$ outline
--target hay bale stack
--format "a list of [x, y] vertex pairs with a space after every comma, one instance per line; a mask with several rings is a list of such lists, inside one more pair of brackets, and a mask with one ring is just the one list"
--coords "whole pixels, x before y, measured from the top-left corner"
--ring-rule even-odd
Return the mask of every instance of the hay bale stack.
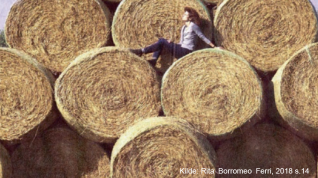
[[83, 136], [98, 142], [112, 142], [122, 134], [126, 128], [130, 126], [135, 119], [145, 118], [158, 115], [161, 108], [160, 103], [159, 83], [156, 78], [156, 73], [148, 63], [135, 55], [124, 49], [113, 47], [107, 47], [105, 48], [95, 49], [76, 58], [60, 76], [57, 81], [55, 87], [55, 96], [58, 108], [68, 123], [76, 129]]
[[316, 43], [305, 47], [296, 53], [278, 70], [273, 79], [275, 100], [277, 110], [284, 120], [281, 124], [290, 126], [296, 133], [305, 138], [312, 140], [318, 140], [318, 105], [317, 101], [318, 97], [317, 92], [318, 85], [317, 81], [318, 77], [318, 71], [317, 67], [318, 61], [318, 44]]
[[[216, 151], [219, 165], [218, 171], [221, 173], [220, 168], [224, 170], [235, 169], [233, 170], [244, 169], [251, 169], [253, 174], [238, 174], [232, 173], [224, 174], [219, 174], [220, 178], [224, 178], [228, 177], [232, 178], [240, 177], [244, 178], [249, 177], [262, 177], [266, 178], [271, 177], [298, 178], [316, 178], [316, 163], [314, 155], [311, 149], [300, 139], [288, 131], [278, 126], [271, 124], [258, 124], [252, 129], [242, 134], [242, 136], [229, 140], [220, 145], [219, 149]], [[271, 169], [271, 172], [267, 171], [266, 173], [256, 172], [257, 168], [263, 169]], [[308, 169], [308, 173], [304, 172]]]
[[54, 79], [51, 73], [49, 72], [34, 59], [22, 52], [14, 49], [6, 48], [0, 48], [0, 106], [1, 110], [0, 119], [0, 140], [9, 141], [18, 141], [29, 136], [33, 137], [41, 130], [49, 126], [55, 119], [53, 95], [53, 87]]
[[99, 0], [69, 0], [65, 1], [55, 0], [20, 0], [13, 5], [8, 16], [5, 29], [7, 42], [12, 47], [26, 52], [36, 59], [46, 67], [55, 72], [62, 72], [77, 56], [90, 49], [104, 46], [110, 38], [110, 30], [111, 16], [107, 7]]
[[241, 56], [249, 62], [256, 68], [262, 71], [268, 72], [277, 70], [291, 55], [306, 45], [316, 41], [318, 27], [314, 9], [308, 0], [282, 0], [278, 1], [266, 0], [261, 1], [257, 0], [227, 0], [222, 3], [218, 9], [214, 20], [215, 30], [215, 36], [216, 44], [222, 46], [226, 49], [235, 53]]
[[0, 144], [0, 178], [10, 178], [12, 174], [12, 167], [10, 158], [9, 154], [5, 148]]
[[101, 146], [91, 141], [84, 139], [71, 130], [63, 128], [49, 129], [45, 133], [38, 137], [33, 142], [23, 143], [12, 153], [13, 178], [28, 177], [38, 177], [44, 178], [65, 177], [102, 178], [109, 177], [109, 158]]
[[[199, 0], [159, 0], [155, 1], [151, 0], [124, 0], [119, 5], [114, 16], [112, 27], [112, 34], [113, 40], [116, 46], [128, 48], [142, 48], [154, 43], [161, 37], [168, 39], [172, 39], [175, 43], [179, 43], [180, 39], [180, 33], [183, 23], [181, 17], [184, 12], [184, 7], [187, 6], [191, 7], [197, 10], [201, 18], [201, 29], [207, 38], [211, 39], [212, 35], [212, 22], [208, 11], [203, 3]], [[162, 71], [166, 71], [168, 67], [172, 64], [174, 60], [172, 56], [163, 51], [162, 55], [157, 64], [157, 68]], [[199, 49], [206, 45], [205, 43], [200, 41]], [[151, 54], [145, 55], [144, 59], [151, 59]]]
[[206, 49], [194, 52], [186, 56], [174, 63], [164, 76], [162, 84], [161, 99], [164, 112], [167, 116], [176, 116], [187, 120], [193, 124], [198, 128], [211, 136], [217, 136], [222, 139], [233, 135], [242, 127], [248, 128], [257, 122], [264, 114], [264, 100], [263, 96], [262, 85], [256, 73], [250, 65], [242, 58], [232, 53], [225, 50], [215, 49]]
[[[213, 148], [204, 136], [196, 130], [187, 122], [183, 120], [171, 117], [156, 117], [143, 120], [128, 129], [118, 140], [114, 146], [111, 158], [111, 176], [114, 178], [120, 178], [125, 177], [129, 178], [140, 177], [156, 177], [160, 178], [167, 177], [184, 177], [189, 175], [183, 174], [181, 168], [189, 168], [196, 169], [196, 177], [215, 177], [215, 153]], [[210, 169], [210, 175], [206, 169], [206, 174], [201, 173], [201, 168]]]

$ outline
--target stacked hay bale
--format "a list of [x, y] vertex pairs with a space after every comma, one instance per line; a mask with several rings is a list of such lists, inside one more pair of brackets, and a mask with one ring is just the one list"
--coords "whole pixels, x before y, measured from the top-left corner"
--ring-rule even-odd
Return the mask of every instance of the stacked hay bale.
[[115, 47], [106, 47], [93, 50], [76, 58], [60, 76], [57, 81], [55, 87], [55, 96], [58, 108], [68, 123], [76, 129], [79, 133], [85, 137], [98, 142], [112, 142], [122, 134], [126, 128], [130, 126], [137, 119], [158, 116], [160, 108], [159, 83], [156, 78], [156, 73], [147, 62], [126, 50]]
[[260, 120], [265, 113], [265, 107], [261, 82], [253, 68], [242, 58], [232, 53], [225, 50], [215, 49], [206, 49], [191, 53], [174, 63], [164, 76], [161, 89], [162, 105], [164, 112], [167, 116], [174, 116], [185, 119], [210, 136], [216, 136], [222, 139], [234, 136], [241, 129], [248, 128]]
[[6, 48], [0, 48], [0, 106], [1, 110], [0, 119], [0, 140], [11, 142], [19, 141], [24, 138], [31, 137], [32, 138], [42, 130], [48, 127], [56, 118], [56, 114], [54, 110], [53, 88], [54, 79], [51, 73], [49, 72], [34, 59], [22, 52], [14, 49]]
[[[112, 35], [115, 45], [124, 48], [142, 48], [154, 43], [161, 37], [168, 39], [170, 39], [176, 43], [178, 43], [180, 38], [180, 33], [183, 22], [181, 21], [181, 17], [184, 11], [184, 7], [188, 6], [196, 9], [201, 16], [201, 29], [207, 38], [211, 39], [212, 35], [212, 23], [210, 17], [209, 12], [200, 0], [186, 0], [188, 1], [180, 0], [159, 0], [155, 1], [151, 0], [125, 0], [120, 3], [115, 13], [112, 25]], [[173, 57], [164, 51], [163, 54], [159, 60], [157, 67], [160, 71], [164, 72], [174, 61]], [[145, 59], [151, 59], [151, 55], [145, 55]], [[205, 43], [203, 43], [198, 47], [200, 48], [204, 47]]]
[[296, 53], [287, 61], [284, 64], [277, 72], [272, 80], [274, 87], [274, 93], [277, 110], [284, 120], [279, 120], [284, 125], [291, 128], [299, 135], [307, 139], [314, 140], [318, 140], [318, 105], [317, 101], [318, 97], [317, 85], [318, 73], [317, 67], [318, 61], [318, 44], [316, 43], [305, 47]]
[[109, 159], [105, 151], [100, 146], [93, 142], [84, 139], [71, 130], [64, 128], [56, 128], [45, 131], [45, 133], [38, 137], [33, 142], [23, 143], [12, 153], [13, 178], [28, 177], [39, 177], [43, 178], [56, 177], [68, 177], [103, 178], [109, 177]]
[[[139, 177], [182, 177], [189, 176], [189, 170], [184, 174], [182, 173], [184, 168], [196, 170], [195, 177], [215, 177], [215, 153], [210, 144], [202, 134], [193, 128], [190, 124], [183, 120], [170, 117], [159, 117], [157, 118], [151, 118], [143, 120], [130, 128], [119, 138], [114, 147], [111, 158], [111, 176], [114, 178], [130, 177], [128, 178]], [[202, 173], [201, 168], [209, 169], [210, 173]]]
[[[274, 175], [275, 177], [298, 178], [302, 177], [307, 178], [315, 178], [317, 174], [315, 157], [311, 149], [300, 139], [288, 131], [276, 125], [266, 123], [256, 125], [255, 127], [247, 132], [245, 132], [239, 137], [227, 141], [222, 144], [218, 150], [216, 150], [219, 165], [218, 172], [220, 177], [245, 177], [262, 177], [266, 178]], [[252, 174], [237, 173], [240, 172], [234, 170], [243, 170], [245, 169]]]
[[0, 178], [10, 178], [12, 174], [12, 167], [10, 157], [6, 149], [0, 144]]
[[254, 67], [261, 71], [267, 72], [276, 70], [294, 53], [306, 45], [316, 41], [318, 28], [317, 21], [314, 10], [311, 4], [308, 0], [283, 0], [277, 1], [267, 0], [263, 1], [255, 0], [225, 0], [218, 9], [214, 20], [215, 30], [214, 34], [215, 36], [216, 44], [222, 46], [226, 49], [235, 53], [247, 60]]
[[[309, 2], [292, 0], [271, 1], [241, 0], [226, 0], [219, 7], [215, 21], [215, 30], [216, 44], [222, 46], [229, 51], [215, 49], [198, 51], [186, 56], [173, 64], [163, 79], [161, 100], [165, 115], [182, 118], [190, 122], [174, 118], [148, 118], [158, 116], [161, 108], [159, 84], [154, 70], [146, 62], [122, 48], [141, 48], [153, 43], [162, 37], [178, 42], [182, 25], [181, 16], [186, 5], [195, 9], [201, 14], [202, 23], [200, 27], [207, 38], [212, 38], [212, 25], [210, 13], [200, 0], [102, 0], [105, 2], [120, 3], [116, 11], [112, 28], [115, 47], [92, 49], [104, 46], [110, 40], [110, 26], [111, 16], [108, 9], [100, 0], [39, 1], [21, 0], [12, 7], [6, 26], [6, 36], [10, 46], [27, 52], [53, 72], [63, 72], [55, 84], [55, 96], [59, 109], [67, 122], [81, 135], [93, 141], [111, 143], [120, 137], [112, 152], [111, 170], [113, 177], [183, 177], [181, 168], [193, 168], [200, 177], [214, 177], [216, 163], [214, 150], [200, 131], [215, 139], [222, 139], [236, 136], [240, 131], [244, 131], [244, 135], [224, 143], [219, 150], [220, 168], [236, 168], [244, 164], [253, 168], [272, 168], [272, 172], [276, 173], [274, 167], [291, 168], [300, 172], [307, 177], [315, 176], [316, 172], [312, 165], [312, 154], [307, 146], [289, 133], [276, 126], [266, 125], [255, 126], [250, 132], [245, 132], [266, 115], [262, 85], [253, 67], [262, 71], [275, 71], [292, 54], [303, 46], [316, 40], [317, 28], [317, 21]], [[52, 75], [24, 54], [15, 50], [0, 50], [0, 107], [0, 139], [12, 141], [27, 137], [39, 137], [30, 142], [25, 142], [13, 153], [14, 177], [64, 177], [105, 177], [109, 176], [108, 159], [104, 151], [97, 145], [65, 129], [52, 129], [43, 134], [39, 133], [53, 121]], [[277, 90], [277, 108], [285, 120], [280, 122], [301, 132], [300, 137], [317, 140], [315, 97], [317, 93], [313, 88], [317, 77], [314, 66], [317, 55], [315, 46], [308, 46], [306, 50], [298, 53], [290, 61], [297, 62], [284, 65], [275, 78]], [[175, 59], [164, 51], [156, 67], [165, 72]], [[26, 61], [10, 62], [10, 58], [25, 58]], [[205, 0], [206, 3], [221, 4], [220, 0]], [[305, 75], [300, 79], [293, 77], [293, 73]], [[0, 169], [4, 165], [0, 153]], [[21, 118], [18, 123], [9, 118]], [[282, 176], [300, 176], [286, 173]], [[301, 94], [304, 98], [293, 96]], [[201, 168], [207, 168], [203, 174]], [[144, 59], [151, 58], [147, 54]], [[22, 86], [25, 82], [29, 87]], [[204, 48], [203, 42], [199, 48]], [[280, 156], [269, 155], [275, 153]], [[263, 158], [263, 162], [256, 158]]]
[[91, 49], [104, 46], [110, 38], [110, 22], [111, 18], [108, 8], [99, 0], [71, 0], [65, 1], [55, 0], [51, 1], [41, 0], [22, 0], [15, 3], [12, 7], [6, 22], [5, 32], [7, 41], [10, 47], [21, 50], [29, 54], [50, 70], [57, 72], [62, 72], [70, 63], [77, 56]]

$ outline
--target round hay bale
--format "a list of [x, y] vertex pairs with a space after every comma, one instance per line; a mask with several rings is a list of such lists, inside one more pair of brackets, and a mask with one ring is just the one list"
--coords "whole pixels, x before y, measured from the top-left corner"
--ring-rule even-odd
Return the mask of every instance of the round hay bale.
[[225, 0], [217, 10], [216, 15], [214, 19], [216, 44], [222, 46], [226, 49], [235, 53], [241, 56], [249, 62], [253, 66], [261, 71], [267, 72], [276, 70], [294, 53], [306, 45], [316, 41], [318, 27], [315, 12], [311, 4], [308, 0], [283, 0], [277, 1], [267, 0], [263, 1], [255, 0]]
[[[119, 5], [115, 13], [112, 25], [112, 34], [113, 40], [116, 46], [128, 48], [142, 48], [154, 43], [161, 37], [168, 39], [172, 39], [175, 43], [179, 43], [181, 31], [183, 24], [181, 17], [184, 12], [184, 7], [188, 6], [196, 9], [199, 14], [201, 19], [201, 23], [200, 27], [205, 36], [210, 39], [212, 38], [212, 23], [209, 12], [203, 3], [199, 0], [155, 0], [157, 1], [149, 0], [124, 0]], [[175, 59], [164, 50], [157, 63], [157, 67], [161, 71], [166, 71], [168, 67], [172, 64]], [[197, 48], [202, 48], [207, 45], [200, 40]], [[144, 59], [151, 59], [152, 54], [145, 55]]]
[[302, 137], [312, 140], [318, 140], [318, 102], [317, 104], [318, 97], [317, 93], [318, 83], [318, 71], [317, 67], [318, 61], [318, 43], [308, 45], [296, 53], [287, 61], [284, 64], [276, 73], [272, 80], [274, 87], [274, 93], [276, 106], [277, 110], [282, 117], [284, 121], [282, 124], [293, 128], [292, 130]]
[[79, 55], [91, 49], [104, 46], [110, 38], [110, 30], [111, 16], [107, 7], [99, 0], [69, 0], [65, 1], [55, 0], [18, 0], [12, 7], [7, 19], [5, 29], [6, 39], [9, 45], [14, 48], [25, 51], [46, 67], [55, 72], [61, 72]]
[[105, 178], [109, 177], [110, 170], [109, 167], [109, 158], [101, 146], [91, 141], [84, 139], [71, 130], [63, 128], [49, 129], [45, 133], [38, 137], [33, 142], [23, 143], [12, 153], [13, 178], [28, 177], [54, 178], [56, 177], [101, 178]]
[[217, 136], [221, 139], [232, 136], [243, 127], [248, 128], [257, 122], [264, 115], [265, 103], [263, 96], [262, 85], [255, 71], [245, 60], [231, 52], [225, 50], [215, 49], [206, 49], [194, 52], [184, 57], [173, 64], [166, 73], [163, 78], [161, 93], [161, 99], [163, 110], [166, 116], [174, 116], [185, 119], [210, 136]]
[[6, 149], [0, 144], [0, 178], [10, 178], [12, 174], [12, 167], [10, 157]]
[[[244, 132], [241, 136], [227, 141], [220, 145], [219, 149], [216, 150], [219, 167], [217, 170], [220, 177], [224, 178], [228, 177], [232, 178], [240, 177], [244, 178], [249, 177], [262, 177], [267, 178], [272, 176], [276, 177], [295, 178], [316, 178], [316, 163], [314, 155], [311, 149], [300, 139], [287, 130], [273, 124], [259, 124], [247, 132]], [[250, 174], [235, 174], [235, 172], [225, 174], [225, 170], [227, 171], [231, 169], [235, 170], [244, 169], [248, 170], [251, 169], [252, 173]], [[260, 169], [268, 171], [263, 173], [256, 171]], [[223, 173], [219, 170], [223, 168]], [[308, 169], [308, 173], [304, 172]]]
[[57, 81], [55, 87], [55, 96], [58, 108], [68, 123], [78, 131], [83, 136], [98, 142], [112, 142], [122, 134], [126, 128], [130, 126], [135, 119], [158, 116], [161, 108], [160, 103], [160, 92], [159, 83], [156, 78], [156, 73], [148, 63], [125, 49], [113, 47], [107, 47], [90, 51], [77, 57], [60, 76]]
[[[131, 127], [119, 138], [114, 146], [111, 157], [111, 175], [113, 178], [130, 177], [128, 178], [137, 177], [172, 177], [177, 178], [187, 176], [182, 173], [186, 171], [181, 168], [191, 168], [196, 170], [196, 177], [214, 177], [215, 173], [215, 153], [213, 148], [205, 137], [187, 122], [184, 120], [171, 117], [155, 117], [142, 120]], [[201, 168], [206, 168], [206, 173], [202, 172]]]
[[0, 115], [0, 140], [9, 141], [18, 141], [29, 136], [33, 137], [38, 131], [43, 129], [52, 123], [55, 119], [53, 92], [53, 87], [54, 79], [51, 73], [49, 72], [34, 59], [22, 52], [14, 49], [6, 48], [0, 48], [0, 106], [1, 110]]

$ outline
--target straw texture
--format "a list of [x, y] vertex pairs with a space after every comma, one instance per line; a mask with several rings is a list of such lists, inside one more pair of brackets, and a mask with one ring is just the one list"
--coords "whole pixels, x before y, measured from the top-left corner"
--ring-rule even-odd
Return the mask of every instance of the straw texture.
[[14, 49], [6, 48], [0, 48], [0, 106], [1, 110], [0, 115], [0, 139], [6, 141], [16, 141], [21, 139], [34, 131], [37, 133], [40, 124], [47, 126], [55, 120], [53, 106], [53, 88], [54, 79], [51, 73], [36, 62], [33, 58], [22, 52]]
[[12, 174], [12, 167], [10, 157], [6, 149], [0, 144], [0, 178], [10, 178]]
[[209, 3], [218, 5], [222, 3], [224, 1], [222, 0], [203, 0], [205, 3]]
[[90, 49], [104, 46], [110, 38], [110, 28], [111, 18], [108, 8], [99, 0], [69, 0], [65, 1], [55, 0], [18, 0], [12, 7], [8, 16], [5, 29], [7, 42], [12, 47], [26, 52], [36, 59], [46, 67], [55, 72], [62, 72], [75, 57]]
[[[310, 148], [300, 139], [288, 131], [278, 126], [271, 124], [258, 124], [251, 130], [242, 134], [242, 136], [224, 142], [217, 151], [217, 158], [219, 163], [219, 167], [225, 169], [252, 169], [253, 173], [251, 174], [223, 174], [218, 176], [221, 178], [235, 178], [239, 177], [246, 178], [255, 178], [253, 177], [262, 178], [274, 177], [291, 178], [316, 178], [316, 159]], [[271, 174], [259, 173], [256, 176], [256, 168], [265, 169], [271, 169]], [[304, 172], [308, 169], [308, 173]], [[295, 173], [298, 171], [299, 174]]]
[[276, 106], [279, 113], [285, 122], [281, 124], [286, 124], [289, 126], [301, 136], [311, 140], [318, 140], [318, 103], [316, 102], [318, 98], [317, 93], [318, 81], [318, 71], [317, 67], [318, 61], [318, 44], [316, 43], [305, 47], [296, 53], [278, 70], [273, 79], [275, 100]]
[[55, 129], [51, 129], [47, 131], [42, 135], [31, 142], [21, 144], [12, 154], [13, 178], [28, 177], [33, 178], [37, 177], [46, 178], [67, 177], [88, 178], [105, 178], [109, 177], [109, 159], [105, 151], [98, 145], [81, 137], [72, 131], [64, 128], [57, 128]]
[[317, 21], [314, 10], [311, 4], [308, 0], [279, 0], [281, 1], [265, 0], [261, 1], [257, 0], [225, 0], [217, 10], [216, 15], [214, 19], [216, 44], [222, 46], [226, 49], [240, 55], [258, 69], [265, 72], [277, 70], [291, 55], [306, 45], [316, 41], [317, 33]]
[[112, 3], [118, 3], [122, 1], [123, 0], [102, 0], [107, 3], [109, 2]]
[[130, 126], [135, 119], [151, 117], [152, 116], [158, 116], [160, 108], [159, 83], [156, 78], [156, 73], [148, 63], [135, 55], [124, 49], [113, 47], [107, 47], [105, 48], [95, 49], [76, 58], [68, 68], [61, 74], [56, 83], [55, 88], [55, 96], [58, 107], [62, 114], [69, 124], [73, 126], [81, 135], [98, 142], [111, 142], [122, 134], [126, 128]]
[[198, 173], [195, 177], [214, 177], [214, 174], [201, 174], [201, 168], [208, 168], [214, 171], [215, 165], [215, 153], [213, 148], [204, 136], [184, 120], [170, 117], [158, 117], [145, 119], [131, 127], [120, 137], [114, 146], [111, 158], [111, 174], [113, 178], [120, 178], [124, 177], [129, 178], [150, 178], [148, 177], [164, 178], [173, 177], [178, 178], [188, 176], [180, 173], [180, 168], [190, 168], [197, 169]]
[[195, 126], [211, 136], [230, 137], [233, 132], [237, 131], [242, 126], [248, 128], [257, 122], [264, 114], [265, 106], [263, 96], [262, 85], [256, 73], [250, 65], [242, 58], [232, 53], [225, 50], [215, 49], [206, 49], [194, 52], [186, 56], [174, 63], [164, 76], [162, 84], [161, 99], [164, 112], [167, 116], [174, 116], [185, 119], [194, 124]]
[[[113, 40], [116, 46], [130, 48], [142, 48], [154, 43], [158, 40], [159, 37], [170, 39], [176, 43], [179, 43], [180, 39], [181, 30], [183, 23], [181, 18], [186, 6], [196, 9], [201, 18], [201, 23], [200, 27], [202, 31], [207, 38], [211, 39], [212, 35], [212, 23], [209, 12], [200, 0], [157, 0], [156, 1], [150, 0], [125, 0], [121, 2], [116, 11], [112, 25], [112, 34]], [[158, 61], [157, 66], [161, 71], [165, 71], [170, 66], [174, 60], [172, 56], [167, 54], [164, 50], [161, 57]], [[200, 40], [197, 48], [201, 48], [207, 44]], [[145, 59], [151, 59], [151, 54], [145, 55]]]

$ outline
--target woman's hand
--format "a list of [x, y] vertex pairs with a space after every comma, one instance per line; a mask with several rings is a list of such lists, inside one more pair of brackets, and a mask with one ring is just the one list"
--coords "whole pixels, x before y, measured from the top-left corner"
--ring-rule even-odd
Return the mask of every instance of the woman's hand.
[[215, 48], [215, 45], [211, 42], [209, 45], [213, 48]]

